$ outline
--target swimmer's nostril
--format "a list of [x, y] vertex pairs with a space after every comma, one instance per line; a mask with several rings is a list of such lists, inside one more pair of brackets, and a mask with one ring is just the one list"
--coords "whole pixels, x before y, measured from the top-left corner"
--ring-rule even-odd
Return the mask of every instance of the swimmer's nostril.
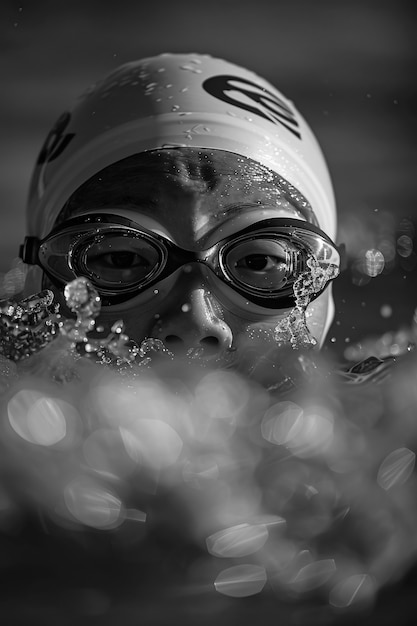
[[219, 344], [219, 340], [217, 337], [213, 336], [209, 336], [200, 340], [200, 345], [204, 347], [211, 348], [216, 348]]
[[164, 340], [165, 345], [171, 347], [178, 347], [183, 345], [183, 340], [179, 337], [175, 335], [167, 335]]

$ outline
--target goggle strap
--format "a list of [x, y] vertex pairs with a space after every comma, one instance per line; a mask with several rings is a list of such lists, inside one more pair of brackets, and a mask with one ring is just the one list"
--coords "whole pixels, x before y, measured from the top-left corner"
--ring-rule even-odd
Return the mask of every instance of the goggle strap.
[[26, 236], [22, 245], [20, 245], [19, 252], [19, 256], [23, 261], [25, 263], [31, 265], [39, 265], [39, 252], [41, 241], [39, 238], [32, 236]]

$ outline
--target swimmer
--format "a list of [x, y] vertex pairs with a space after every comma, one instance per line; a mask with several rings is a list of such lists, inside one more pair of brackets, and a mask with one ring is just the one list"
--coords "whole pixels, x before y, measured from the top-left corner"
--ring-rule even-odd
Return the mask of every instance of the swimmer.
[[[88, 278], [99, 293], [102, 306], [99, 322], [107, 330], [117, 319], [123, 319], [127, 335], [138, 343], [149, 337], [159, 339], [174, 355], [197, 353], [220, 366], [239, 360], [244, 353], [249, 361], [277, 344], [295, 342], [290, 313], [297, 307], [301, 310], [307, 343], [320, 348], [332, 320], [334, 310], [330, 283], [339, 273], [340, 255], [334, 240], [336, 232], [336, 211], [331, 182], [322, 152], [310, 128], [289, 100], [258, 75], [223, 60], [196, 54], [165, 54], [123, 65], [88, 91], [70, 113], [64, 113], [50, 132], [39, 155], [31, 185], [28, 209], [28, 232], [20, 256], [30, 267], [26, 284], [26, 296], [48, 287], [65, 312], [64, 285], [80, 275]], [[312, 286], [303, 302], [296, 298], [303, 280]]]

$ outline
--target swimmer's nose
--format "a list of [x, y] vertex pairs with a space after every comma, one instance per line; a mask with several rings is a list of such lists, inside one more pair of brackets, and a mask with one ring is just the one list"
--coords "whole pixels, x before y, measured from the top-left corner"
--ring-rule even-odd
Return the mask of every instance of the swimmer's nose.
[[161, 339], [167, 348], [175, 353], [186, 353], [192, 349], [202, 349], [202, 356], [218, 356], [231, 348], [233, 337], [232, 330], [222, 318], [221, 310], [218, 304], [204, 288], [198, 288], [189, 292], [186, 299], [179, 302], [178, 306], [162, 315], [151, 331], [151, 336]]

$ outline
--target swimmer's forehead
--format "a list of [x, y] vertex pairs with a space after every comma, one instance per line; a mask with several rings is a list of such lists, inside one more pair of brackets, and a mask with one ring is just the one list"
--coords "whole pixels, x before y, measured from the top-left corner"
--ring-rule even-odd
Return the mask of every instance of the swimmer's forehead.
[[278, 175], [253, 160], [222, 151], [209, 151], [189, 149], [179, 150], [171, 149], [139, 154], [109, 166], [90, 179], [72, 196], [60, 215], [59, 222], [81, 213], [114, 210], [115, 213], [126, 210], [147, 218], [148, 225], [165, 234], [171, 234], [176, 240], [198, 235], [203, 238], [212, 230], [229, 223], [231, 229], [272, 216], [309, 219], [307, 202], [294, 200], [288, 190], [284, 188]]

